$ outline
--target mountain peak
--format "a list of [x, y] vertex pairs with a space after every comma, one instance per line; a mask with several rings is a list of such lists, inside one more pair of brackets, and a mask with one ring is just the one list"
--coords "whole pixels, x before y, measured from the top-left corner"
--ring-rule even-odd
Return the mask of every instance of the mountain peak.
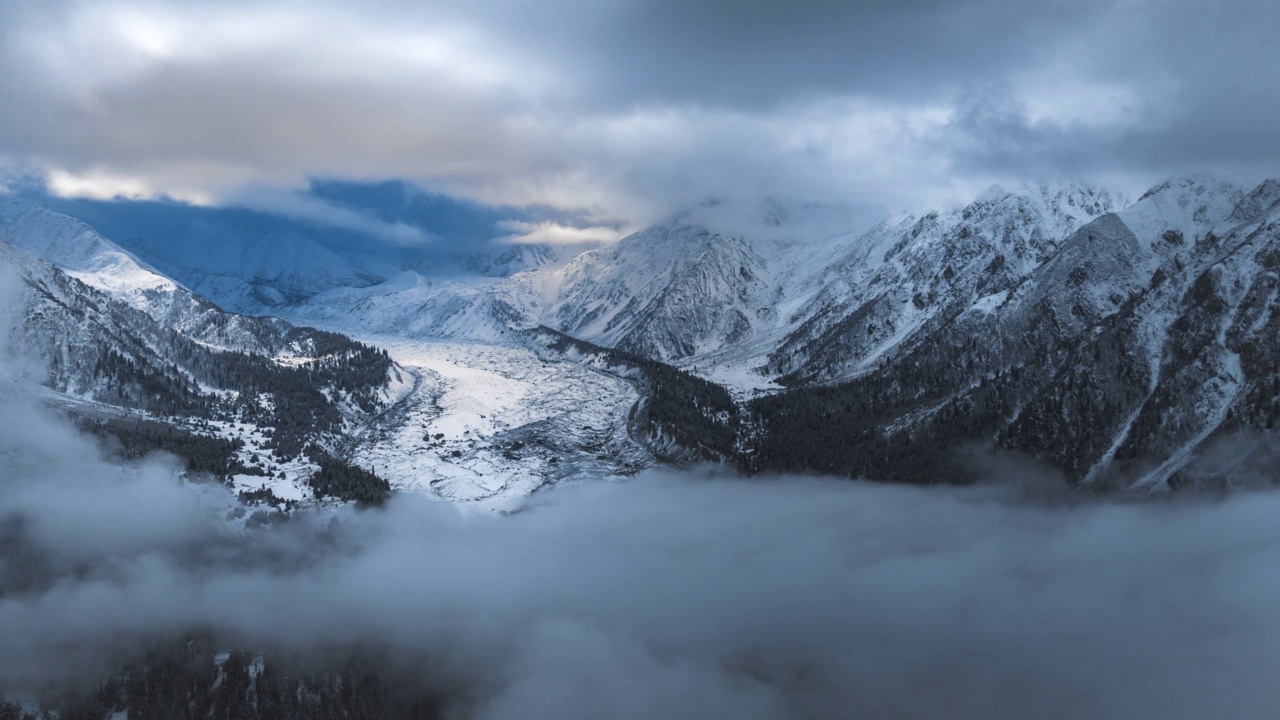
[[1122, 213], [1126, 223], [1140, 237], [1153, 237], [1165, 231], [1176, 230], [1189, 239], [1199, 237], [1230, 217], [1244, 197], [1244, 192], [1234, 183], [1206, 172], [1172, 178], [1156, 185], [1145, 193]]
[[1280, 202], [1280, 178], [1269, 178], [1261, 183], [1256, 187], [1238, 203], [1229, 219], [1232, 223], [1241, 223], [1248, 222], [1257, 218]]
[[[1078, 227], [1099, 216], [1118, 209], [1122, 202], [1117, 194], [1103, 187], [1079, 182], [1048, 185], [1035, 185], [1024, 183], [1010, 191], [999, 185], [993, 185], [977, 197], [974, 202], [948, 217], [971, 225], [978, 223], [994, 227], [1015, 225], [1026, 226], [1030, 222], [1039, 227], [1045, 240], [1051, 243], [1067, 236]], [[951, 224], [944, 219], [943, 225]]]
[[1240, 189], [1235, 183], [1214, 174], [1206, 172], [1199, 172], [1175, 176], [1157, 184], [1148, 190], [1138, 199], [1139, 203], [1154, 197], [1171, 194], [1181, 197], [1200, 196], [1211, 194], [1224, 194], [1241, 193]]
[[130, 295], [151, 290], [172, 290], [177, 285], [131, 254], [98, 233], [84, 222], [60, 213], [36, 201], [0, 194], [0, 238], [37, 257], [62, 268], [79, 279], [100, 289], [119, 294]]
[[533, 270], [554, 264], [560, 260], [560, 256], [553, 247], [544, 243], [518, 243], [502, 248], [493, 248], [491, 252], [472, 255], [462, 259], [462, 265], [466, 268], [487, 276], [498, 277], [506, 277], [519, 272]]
[[1120, 195], [1109, 188], [1081, 181], [1041, 184], [1023, 183], [1010, 190], [999, 184], [993, 184], [975, 198], [971, 206], [1023, 199], [1043, 203], [1047, 206], [1060, 208], [1064, 210], [1077, 209], [1073, 214], [1096, 216], [1119, 208], [1122, 202]]

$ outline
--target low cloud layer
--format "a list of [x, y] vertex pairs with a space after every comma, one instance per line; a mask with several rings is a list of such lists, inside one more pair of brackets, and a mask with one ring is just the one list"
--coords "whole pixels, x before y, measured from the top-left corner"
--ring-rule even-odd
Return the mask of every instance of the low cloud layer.
[[1115, 182], [1134, 192], [1171, 173], [1204, 169], [1260, 178], [1280, 148], [1271, 120], [1277, 113], [1280, 9], [1265, 0], [1235, 0], [1214, 4], [1153, 0], [1026, 3], [1007, 0], [888, 2], [730, 2], [726, 0], [516, 3], [508, 1], [409, 3], [402, 0], [294, 2], [115, 0], [17, 0], [0, 8], [0, 61], [13, 70], [0, 76], [0, 101], [22, 111], [0, 114], [0, 161], [49, 176], [56, 190], [83, 195], [164, 195], [227, 203], [251, 187], [301, 188], [309, 177], [400, 178], [487, 203], [550, 206], [640, 225], [708, 197], [765, 195], [912, 209], [968, 198], [990, 183], [1085, 178]]
[[0, 565], [0, 683], [8, 692], [67, 680], [133, 643], [203, 627], [243, 649], [282, 648], [315, 654], [341, 647], [374, 647], [407, 682], [447, 689], [456, 716], [486, 718], [715, 717], [1250, 718], [1276, 715], [1280, 699], [1271, 671], [1280, 660], [1280, 576], [1280, 492], [1241, 493], [1216, 502], [1097, 503], [1028, 496], [1007, 486], [926, 489], [780, 478], [745, 481], [702, 473], [647, 473], [627, 482], [580, 485], [542, 495], [512, 516], [474, 515], [412, 495], [398, 497], [385, 511], [318, 517], [247, 535], [226, 531], [217, 520], [229, 500], [219, 488], [183, 488], [161, 461], [128, 471], [101, 460], [92, 444], [37, 408], [6, 406], [0, 426], [0, 521], [6, 546]]

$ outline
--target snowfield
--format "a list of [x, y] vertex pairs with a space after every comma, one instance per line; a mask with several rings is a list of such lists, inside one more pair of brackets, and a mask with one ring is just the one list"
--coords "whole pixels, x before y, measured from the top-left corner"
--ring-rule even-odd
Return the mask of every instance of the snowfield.
[[420, 341], [386, 336], [365, 336], [357, 339], [386, 348], [395, 362], [414, 378], [412, 390], [354, 435], [347, 460], [375, 471], [398, 489], [423, 491], [437, 498], [495, 510], [514, 509], [519, 499], [552, 482], [628, 475], [653, 464], [652, 455], [628, 434], [628, 415], [640, 396], [631, 383], [572, 362], [545, 359], [527, 348], [477, 343]]

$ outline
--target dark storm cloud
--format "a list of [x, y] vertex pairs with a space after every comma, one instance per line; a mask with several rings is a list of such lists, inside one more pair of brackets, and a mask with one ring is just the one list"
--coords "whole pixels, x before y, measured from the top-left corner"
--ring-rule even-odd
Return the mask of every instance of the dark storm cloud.
[[835, 0], [801, 0], [797, 2], [710, 0], [660, 0], [628, 4], [611, 25], [607, 45], [599, 45], [609, 71], [597, 77], [602, 88], [617, 90], [625, 102], [631, 90], [643, 97], [675, 102], [721, 102], [737, 106], [770, 105], [801, 97], [832, 93], [933, 101], [975, 78], [1005, 71], [1011, 64], [1035, 63], [1044, 51], [1089, 28], [1103, 1], [1022, 3], [1016, 0], [987, 0], [956, 2], [926, 0], [850, 2]]
[[[1070, 123], [1031, 118], [1027, 105], [1010, 84], [992, 83], [971, 87], [956, 97], [954, 118], [934, 139], [935, 150], [954, 159], [958, 173], [998, 173], [1019, 178], [1067, 173], [1085, 177], [1128, 172], [1152, 178], [1197, 169], [1251, 175], [1274, 174], [1280, 165], [1280, 132], [1266, 119], [1280, 113], [1280, 76], [1263, 69], [1280, 65], [1280, 51], [1273, 39], [1280, 26], [1280, 4], [1259, 2], [1120, 4], [1111, 12], [1112, 22], [1098, 26], [1090, 47], [1077, 49], [1074, 61], [1080, 70], [1128, 89], [1125, 97], [1093, 102]], [[1125, 122], [1107, 122], [1108, 116], [1128, 116]]]
[[16, 111], [0, 114], [0, 157], [51, 175], [51, 185], [69, 194], [162, 193], [217, 201], [251, 185], [303, 186], [307, 177], [406, 178], [489, 203], [543, 204], [640, 222], [709, 196], [764, 194], [909, 207], [956, 200], [992, 181], [1092, 176], [1143, 185], [1167, 174], [1195, 170], [1267, 175], [1280, 150], [1272, 119], [1280, 109], [1279, 46], [1280, 6], [1266, 0], [1235, 0], [1209, 5], [1189, 0], [891, 2], [675, 0], [521, 3], [508, 0], [272, 3], [70, 0], [6, 4], [0, 54], [10, 71], [0, 76], [0, 99]]

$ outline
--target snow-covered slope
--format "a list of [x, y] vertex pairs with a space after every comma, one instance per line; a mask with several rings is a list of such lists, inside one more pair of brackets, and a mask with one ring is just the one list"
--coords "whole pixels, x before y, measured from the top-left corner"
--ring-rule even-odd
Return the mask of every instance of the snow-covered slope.
[[[888, 218], [863, 233], [839, 233], [830, 224], [797, 222], [805, 207], [778, 213], [771, 231], [747, 222], [736, 231], [715, 213], [688, 213], [567, 261], [530, 245], [463, 271], [405, 270], [373, 284], [328, 256], [311, 257], [305, 238], [281, 237], [235, 264], [227, 277], [264, 279], [256, 297], [290, 320], [345, 332], [389, 346], [410, 365], [415, 391], [350, 446], [352, 457], [392, 472], [398, 485], [427, 488], [444, 497], [492, 503], [566, 476], [568, 465], [606, 474], [643, 466], [661, 454], [628, 432], [645, 399], [628, 376], [600, 376], [601, 368], [543, 354], [529, 332], [543, 325], [582, 340], [679, 365], [704, 378], [772, 394], [750, 401], [744, 435], [711, 454], [757, 469], [796, 469], [912, 480], [965, 474], [949, 460], [955, 447], [974, 445], [1021, 450], [1083, 482], [1161, 487], [1196, 476], [1195, 459], [1229, 432], [1268, 432], [1276, 421], [1280, 336], [1271, 308], [1280, 289], [1279, 182], [1269, 181], [1248, 192], [1213, 177], [1193, 176], [1159, 183], [1130, 206], [1110, 191], [1082, 184], [992, 190], [952, 211]], [[6, 231], [80, 276], [170, 327], [213, 344], [200, 328], [236, 327], [248, 321], [225, 314], [80, 224], [9, 206]], [[594, 460], [573, 428], [602, 425], [616, 442]], [[526, 449], [529, 434], [554, 439], [555, 451]], [[673, 414], [699, 423], [701, 409], [675, 404]], [[264, 297], [262, 288], [295, 288], [296, 294]], [[549, 456], [573, 461], [552, 468]], [[211, 312], [222, 320], [197, 323]]]
[[997, 306], [1012, 289], [1056, 251], [1060, 242], [1075, 228], [1101, 214], [1118, 208], [1119, 199], [1105, 190], [1080, 185], [1051, 188], [1024, 188], [1012, 193], [994, 187], [963, 209], [882, 223], [860, 238], [849, 253], [821, 275], [819, 293], [790, 319], [795, 328], [769, 357], [769, 370], [777, 375], [792, 375], [791, 381], [830, 380], [865, 370], [902, 349], [919, 333], [928, 333], [950, 317], [970, 307], [979, 312]]
[[[988, 264], [978, 273], [955, 272], [944, 286], [950, 302], [849, 384], [769, 399], [755, 409], [764, 422], [753, 462], [766, 467], [805, 467], [905, 479], [948, 473], [964, 476], [964, 467], [929, 465], [965, 444], [989, 444], [1024, 451], [1078, 480], [1110, 485], [1161, 487], [1213, 475], [1196, 463], [1217, 441], [1270, 431], [1276, 420], [1280, 340], [1271, 306], [1276, 293], [1280, 235], [1276, 184], [1268, 181], [1248, 194], [1221, 180], [1199, 176], [1161, 183], [1128, 208], [1101, 216], [1047, 245], [1044, 257], [1013, 277]], [[844, 343], [832, 355], [852, 348], [851, 364], [868, 351]], [[806, 465], [806, 453], [822, 461]]]
[[68, 273], [89, 285], [127, 299], [140, 306], [146, 305], [150, 297], [172, 293], [177, 287], [176, 283], [160, 274], [80, 221], [57, 213], [35, 202], [0, 194], [0, 239], [62, 268]]
[[[231, 360], [267, 358], [280, 367], [299, 366], [324, 355], [334, 362], [354, 347], [347, 338], [306, 328], [296, 328], [279, 319], [232, 316], [208, 305], [209, 318], [203, 329], [236, 327], [234, 334], [246, 340], [243, 347], [233, 349], [217, 346], [184, 332], [185, 327], [166, 325], [148, 312], [114, 294], [92, 286], [68, 272], [9, 243], [0, 240], [0, 271], [17, 276], [18, 286], [15, 318], [5, 318], [4, 330], [12, 335], [4, 347], [16, 348], [45, 375], [45, 383], [55, 390], [86, 399], [145, 409], [196, 412], [207, 403], [203, 395], [216, 394], [217, 386], [258, 381], [251, 377], [230, 377], [225, 370]], [[378, 393], [384, 381], [376, 381], [370, 394]]]
[[289, 326], [274, 319], [257, 319], [229, 313], [155, 269], [79, 220], [63, 215], [35, 202], [0, 194], [0, 240], [57, 267], [69, 276], [144, 313], [162, 326], [210, 346], [271, 354], [280, 351], [278, 339]]
[[561, 253], [549, 245], [534, 243], [521, 243], [502, 248], [494, 248], [494, 252], [475, 254], [462, 258], [459, 264], [464, 268], [485, 276], [498, 277], [506, 277], [516, 273], [530, 271], [553, 266], [561, 262]]
[[352, 443], [351, 461], [372, 468], [398, 488], [423, 492], [442, 499], [494, 509], [514, 508], [525, 495], [552, 483], [630, 474], [654, 463], [654, 454], [629, 434], [628, 422], [639, 395], [632, 383], [520, 345], [411, 340], [403, 337], [371, 336], [362, 338], [388, 348], [395, 361], [416, 377], [412, 392], [359, 431]]
[[130, 247], [157, 267], [195, 291], [236, 312], [263, 313], [280, 304], [299, 302], [331, 288], [368, 285], [379, 279], [373, 272], [358, 268], [350, 261], [292, 228], [266, 229], [195, 220], [175, 234], [142, 234], [130, 241]]
[[423, 340], [502, 341], [518, 329], [536, 325], [537, 294], [526, 285], [497, 278], [479, 277], [437, 277], [405, 271], [377, 285], [357, 288], [338, 288], [321, 293], [304, 303], [276, 308], [277, 312], [297, 322], [341, 329], [346, 332], [383, 334]]

